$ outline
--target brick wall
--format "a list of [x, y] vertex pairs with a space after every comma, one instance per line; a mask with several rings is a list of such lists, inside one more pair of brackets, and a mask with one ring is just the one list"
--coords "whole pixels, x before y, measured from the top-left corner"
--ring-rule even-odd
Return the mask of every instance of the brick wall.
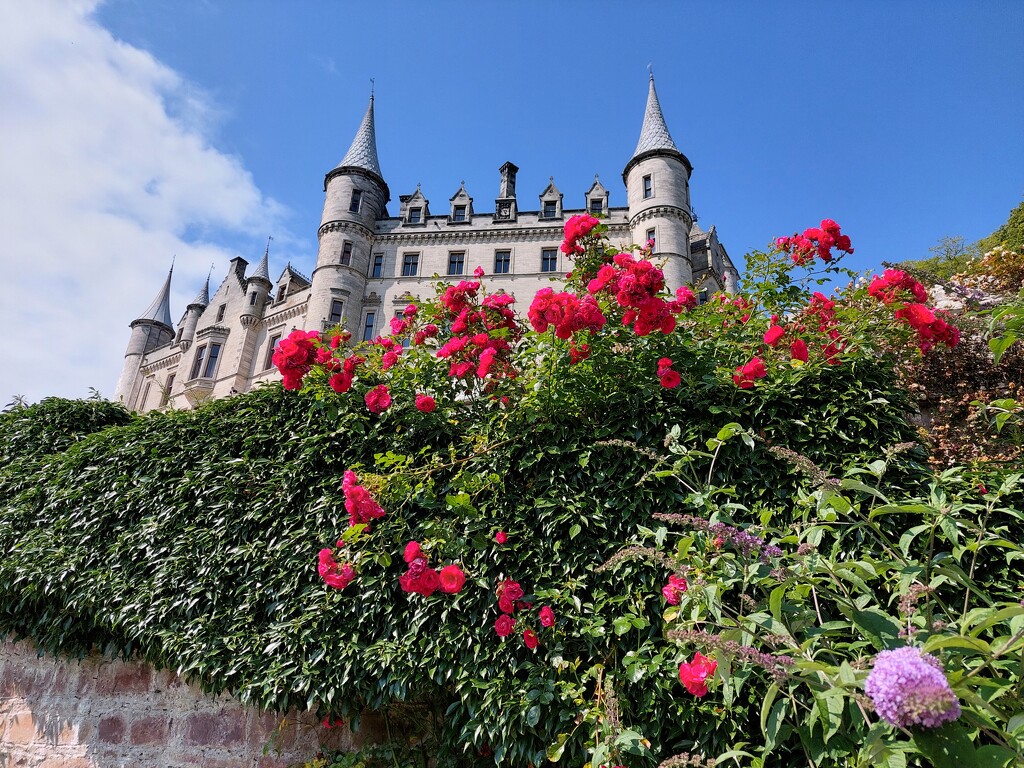
[[80, 662], [38, 656], [30, 642], [0, 642], [0, 765], [4, 768], [186, 768], [285, 768], [313, 758], [322, 746], [343, 749], [382, 739], [382, 727], [376, 719], [364, 716], [360, 733], [354, 735], [344, 728], [324, 729], [310, 713], [264, 713], [242, 706], [228, 696], [209, 696], [168, 671], [156, 671], [142, 663], [124, 663], [92, 656]]

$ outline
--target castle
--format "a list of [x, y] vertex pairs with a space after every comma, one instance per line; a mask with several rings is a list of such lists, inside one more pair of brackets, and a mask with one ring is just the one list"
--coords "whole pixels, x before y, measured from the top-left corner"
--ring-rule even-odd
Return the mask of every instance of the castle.
[[293, 329], [320, 330], [343, 324], [358, 342], [381, 334], [411, 299], [430, 296], [435, 275], [454, 281], [483, 265], [489, 290], [513, 293], [523, 314], [536, 292], [573, 267], [560, 248], [566, 218], [584, 212], [602, 216], [612, 243], [654, 243], [654, 259], [662, 263], [668, 288], [701, 283], [701, 296], [734, 286], [739, 275], [712, 227], [705, 231], [696, 225], [690, 204], [691, 163], [672, 140], [663, 116], [652, 76], [639, 140], [623, 171], [627, 205], [611, 207], [609, 191], [595, 178], [580, 208], [567, 208], [553, 179], [539, 196], [539, 209], [520, 211], [516, 191], [517, 167], [509, 161], [501, 166], [499, 190], [492, 212], [477, 212], [464, 184], [449, 200], [448, 208], [435, 213], [420, 189], [400, 197], [397, 217], [386, 210], [392, 196], [379, 166], [375, 134], [373, 96], [350, 148], [337, 167], [327, 173], [316, 266], [308, 277], [289, 265], [275, 281], [269, 275], [268, 252], [248, 276], [246, 259], [233, 258], [227, 275], [212, 296], [208, 280], [175, 327], [169, 310], [170, 274], [151, 305], [134, 322], [115, 398], [139, 413], [163, 406], [192, 407], [207, 399], [247, 391], [259, 383], [281, 379], [271, 360], [276, 343]]

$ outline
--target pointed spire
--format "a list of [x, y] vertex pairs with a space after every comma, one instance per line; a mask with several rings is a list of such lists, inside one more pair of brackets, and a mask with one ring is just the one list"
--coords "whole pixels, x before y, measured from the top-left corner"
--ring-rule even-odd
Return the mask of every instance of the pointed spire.
[[189, 308], [196, 306], [205, 309], [209, 304], [209, 286], [210, 276], [212, 273], [212, 265], [211, 270], [205, 282], [204, 286], [193, 301], [188, 306]]
[[655, 87], [653, 73], [651, 73], [649, 81], [649, 89], [643, 124], [639, 140], [633, 155], [635, 157], [643, 153], [655, 150], [662, 150], [679, 151], [670, 134], [664, 119]]
[[173, 263], [163, 286], [149, 307], [134, 322], [147, 321], [158, 323], [167, 327], [168, 329], [173, 330], [173, 323], [170, 312], [170, 290], [171, 280], [173, 273]]
[[269, 246], [272, 236], [268, 236], [268, 241], [265, 252], [256, 269], [249, 279], [262, 279], [270, 283], [269, 270]]
[[337, 167], [351, 167], [360, 168], [371, 172], [377, 176], [383, 178], [379, 165], [376, 146], [374, 114], [374, 97], [371, 92], [369, 104], [361, 124], [347, 153]]

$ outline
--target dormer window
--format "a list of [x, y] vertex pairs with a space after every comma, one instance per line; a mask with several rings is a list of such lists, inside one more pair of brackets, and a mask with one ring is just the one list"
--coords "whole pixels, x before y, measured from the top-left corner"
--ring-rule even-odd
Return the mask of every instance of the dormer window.
[[362, 196], [362, 191], [355, 188], [352, 193], [349, 210], [351, 212], [358, 213], [360, 209]]
[[409, 208], [408, 221], [409, 224], [417, 224], [421, 223], [422, 219], [422, 208], [418, 207]]
[[277, 303], [283, 302], [285, 300], [287, 293], [287, 285], [281, 285], [278, 290], [277, 298], [276, 299]]
[[467, 219], [467, 205], [457, 205], [453, 207], [453, 213], [452, 218], [454, 222], [465, 222]]
[[603, 212], [603, 200], [599, 198], [594, 198], [590, 200], [590, 213], [593, 215], [601, 215]]
[[555, 218], [557, 214], [557, 202], [554, 200], [546, 200], [543, 204], [543, 218]]

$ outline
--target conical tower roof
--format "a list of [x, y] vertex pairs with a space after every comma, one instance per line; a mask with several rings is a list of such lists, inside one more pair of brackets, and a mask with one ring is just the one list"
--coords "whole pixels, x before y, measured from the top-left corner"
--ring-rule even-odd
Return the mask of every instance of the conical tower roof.
[[193, 301], [188, 305], [189, 307], [198, 306], [205, 309], [209, 304], [209, 274], [204, 285], [204, 286]]
[[688, 160], [678, 148], [671, 136], [664, 118], [656, 90], [652, 73], [649, 82], [649, 88], [643, 123], [639, 139], [635, 150], [623, 173], [624, 180], [633, 165], [645, 158], [656, 155], [670, 155], [681, 159], [687, 167], [688, 171], [692, 171], [692, 167]]
[[360, 168], [374, 174], [378, 177], [383, 178], [380, 168], [377, 154], [375, 133], [374, 110], [374, 97], [371, 95], [368, 107], [361, 124], [348, 151], [337, 167], [342, 168]]
[[147, 321], [161, 324], [173, 331], [173, 323], [170, 312], [170, 287], [173, 270], [172, 266], [165, 281], [164, 285], [151, 304], [134, 322]]
[[267, 248], [257, 267], [252, 275], [247, 279], [251, 280], [256, 279], [261, 279], [269, 283], [271, 282], [269, 274], [269, 241]]
[[633, 157], [652, 150], [666, 150], [679, 151], [671, 136], [664, 119], [655, 87], [654, 79], [652, 74], [649, 81], [649, 89], [643, 124], [637, 145]]

